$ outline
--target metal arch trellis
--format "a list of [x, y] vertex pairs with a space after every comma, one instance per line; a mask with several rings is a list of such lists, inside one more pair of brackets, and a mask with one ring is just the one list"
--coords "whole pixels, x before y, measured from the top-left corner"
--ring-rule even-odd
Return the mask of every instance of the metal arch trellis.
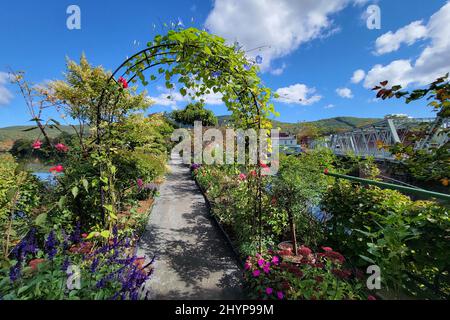
[[[103, 90], [97, 107], [96, 130], [96, 136], [95, 143], [100, 145], [103, 134], [101, 131], [101, 125], [103, 121], [103, 109], [105, 106], [105, 101], [108, 102], [112, 95], [116, 95], [114, 105], [118, 105], [122, 92], [119, 90], [108, 91], [110, 83], [114, 82], [116, 86], [120, 86], [115, 77], [124, 77], [131, 74], [127, 81], [128, 82], [134, 81], [138, 74], [159, 65], [175, 63], [180, 61], [176, 59], [164, 59], [151, 64], [152, 58], [160, 56], [172, 56], [182, 53], [184, 59], [184, 46], [182, 51], [170, 51], [160, 52], [159, 49], [166, 49], [170, 50], [180, 44], [175, 42], [157, 45], [143, 49], [125, 60], [111, 75], [108, 79]], [[245, 110], [246, 104], [244, 97], [250, 98], [256, 110], [257, 119], [254, 123], [250, 123], [247, 118], [247, 124], [256, 124], [261, 131], [262, 110], [256, 94], [251, 90], [244, 89], [238, 93], [234, 87], [232, 89], [239, 103]], [[259, 248], [262, 248], [262, 178], [262, 173], [259, 165], [260, 161], [260, 152], [257, 152], [258, 157], [257, 174], [258, 178], [256, 194], [257, 200], [257, 214], [259, 222]], [[104, 191], [100, 183], [101, 208], [101, 212], [103, 220], [105, 219], [105, 211], [104, 206], [105, 202]], [[199, 49], [198, 46], [191, 44], [185, 44], [188, 48]], [[102, 167], [100, 164], [99, 169], [99, 176], [102, 177]], [[108, 118], [111, 123], [114, 119], [112, 113]], [[248, 85], [246, 78], [242, 77], [243, 82]], [[258, 148], [260, 148], [259, 137], [258, 135]], [[137, 59], [136, 63], [128, 64]], [[135, 71], [142, 65], [139, 72]], [[234, 71], [239, 74], [238, 70]], [[224, 57], [219, 58], [224, 59]], [[125, 68], [125, 70], [120, 73]]]

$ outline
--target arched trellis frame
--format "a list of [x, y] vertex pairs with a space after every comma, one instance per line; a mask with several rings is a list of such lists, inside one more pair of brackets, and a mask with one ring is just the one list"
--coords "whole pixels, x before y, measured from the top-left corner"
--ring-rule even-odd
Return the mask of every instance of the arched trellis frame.
[[[153, 42], [148, 43], [148, 47], [135, 54], [123, 62], [112, 74], [108, 80], [97, 107], [96, 134], [95, 143], [100, 146], [103, 138], [108, 132], [109, 124], [113, 123], [117, 117], [122, 115], [116, 106], [127, 89], [125, 83], [135, 83], [139, 80], [145, 86], [149, 84], [148, 73], [152, 82], [164, 76], [166, 88], [170, 90], [177, 90], [172, 80], [176, 79], [182, 86], [178, 89], [181, 95], [201, 100], [204, 95], [214, 93], [221, 93], [223, 102], [232, 113], [233, 122], [237, 127], [245, 129], [253, 128], [257, 130], [270, 129], [269, 115], [275, 113], [271, 98], [271, 91], [262, 85], [257, 73], [259, 68], [247, 60], [245, 53], [235, 46], [230, 46], [225, 43], [224, 39], [194, 28], [171, 30], [164, 36], [156, 36]], [[262, 180], [261, 167], [257, 165], [258, 182], [255, 195], [258, 202], [255, 209], [259, 222], [260, 250], [262, 234]], [[102, 211], [105, 204], [104, 190], [100, 185]], [[102, 166], [100, 165], [98, 174], [102, 175]], [[258, 149], [258, 163], [260, 163], [260, 153]]]

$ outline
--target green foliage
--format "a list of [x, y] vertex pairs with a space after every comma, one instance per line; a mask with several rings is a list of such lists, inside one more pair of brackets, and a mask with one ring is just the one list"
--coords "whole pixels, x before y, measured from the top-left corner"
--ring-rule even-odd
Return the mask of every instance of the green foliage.
[[204, 103], [194, 103], [190, 104], [183, 110], [176, 110], [171, 113], [170, 116], [173, 120], [184, 125], [188, 125], [193, 126], [196, 121], [201, 122], [203, 126], [215, 126], [219, 123], [213, 112], [204, 108]]
[[0, 243], [2, 250], [2, 256], [0, 260], [7, 259], [14, 244], [26, 234], [30, 226], [33, 225], [36, 213], [35, 212], [40, 203], [41, 198], [40, 193], [42, 188], [36, 179], [28, 173], [21, 171], [14, 159], [9, 155], [0, 155], [0, 235], [1, 233]]
[[[280, 208], [286, 212], [290, 218], [291, 222], [291, 231], [297, 231], [303, 243], [309, 246], [316, 246], [321, 242], [323, 231], [320, 222], [311, 213], [311, 207], [318, 205], [321, 195], [326, 191], [328, 178], [323, 173], [326, 168], [331, 168], [334, 157], [328, 150], [321, 150], [319, 151], [314, 151], [308, 154], [303, 154], [298, 157], [292, 156], [282, 157], [280, 160], [280, 167], [279, 174], [273, 180], [273, 195]], [[292, 238], [294, 241], [294, 234]]]
[[[450, 257], [450, 249], [447, 237], [450, 229], [450, 217], [447, 208], [432, 202], [416, 202], [396, 191], [384, 190], [374, 187], [362, 187], [346, 181], [337, 181], [328, 191], [322, 202], [323, 209], [331, 216], [327, 223], [329, 244], [338, 246], [344, 254], [348, 256], [360, 266], [365, 266], [369, 263], [379, 265], [383, 273], [382, 277], [384, 285], [390, 288], [395, 292], [406, 291], [414, 295], [433, 294], [437, 288], [448, 295], [448, 272]], [[433, 288], [414, 285], [412, 279], [431, 284]]]

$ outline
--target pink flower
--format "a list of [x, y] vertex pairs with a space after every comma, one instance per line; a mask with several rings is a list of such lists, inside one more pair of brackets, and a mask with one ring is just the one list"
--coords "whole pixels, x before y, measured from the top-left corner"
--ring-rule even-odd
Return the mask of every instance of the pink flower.
[[80, 236], [82, 236], [82, 238], [87, 238], [88, 236], [88, 234], [84, 233]]
[[277, 292], [277, 295], [278, 299], [282, 300], [284, 297], [284, 295], [282, 291], [278, 291], [280, 292]]
[[333, 249], [329, 247], [322, 247], [322, 248], [325, 252], [329, 252], [333, 251]]
[[129, 88], [128, 87], [128, 82], [123, 77], [119, 77], [118, 82], [123, 85], [121, 86], [125, 89]]
[[280, 264], [279, 263], [279, 258], [276, 256], [275, 255], [272, 259], [272, 263], [276, 265]]
[[270, 271], [270, 263], [268, 263], [264, 266], [263, 270], [267, 275]]
[[63, 152], [68, 152], [69, 148], [65, 145], [61, 143], [59, 143], [55, 145], [55, 147], [58, 151]]
[[260, 270], [254, 270], [253, 273], [254, 278], [255, 277], [259, 277], [261, 273]]
[[271, 295], [273, 293], [273, 289], [269, 287], [267, 288], [266, 289], [266, 293], [267, 295]]
[[244, 181], [246, 180], [247, 176], [243, 173], [242, 172], [239, 176], [239, 180]]
[[52, 173], [60, 173], [64, 171], [64, 167], [62, 165], [59, 165], [52, 167], [48, 170]]
[[43, 143], [39, 140], [35, 140], [33, 144], [32, 143], [32, 148], [36, 150], [40, 149]]
[[376, 297], [372, 296], [374, 295], [369, 295], [367, 299], [368, 300], [377, 300]]
[[251, 267], [250, 263], [246, 262], [244, 266], [245, 270], [249, 270]]
[[265, 263], [265, 260], [263, 259], [259, 259], [258, 261], [258, 265], [261, 267], [263, 267]]
[[137, 184], [140, 189], [142, 189], [144, 184], [142, 179], [137, 179]]

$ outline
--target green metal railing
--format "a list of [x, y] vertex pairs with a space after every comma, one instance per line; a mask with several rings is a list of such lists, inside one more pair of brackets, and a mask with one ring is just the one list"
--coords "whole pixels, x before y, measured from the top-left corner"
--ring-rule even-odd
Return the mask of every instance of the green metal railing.
[[328, 172], [328, 170], [325, 170], [324, 174], [332, 177], [344, 179], [360, 183], [360, 184], [377, 186], [384, 189], [390, 189], [419, 196], [423, 196], [429, 198], [434, 198], [447, 201], [450, 201], [450, 195], [426, 190], [422, 189], [393, 184], [384, 182], [360, 178], [351, 176]]

